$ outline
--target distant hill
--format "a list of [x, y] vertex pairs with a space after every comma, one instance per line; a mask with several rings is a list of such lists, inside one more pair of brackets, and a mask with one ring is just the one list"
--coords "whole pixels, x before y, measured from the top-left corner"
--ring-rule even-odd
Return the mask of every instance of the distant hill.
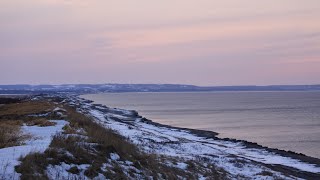
[[65, 84], [61, 85], [0, 85], [0, 94], [19, 94], [52, 93], [90, 93], [113, 92], [169, 92], [208, 91], [316, 91], [320, 90], [320, 85], [281, 85], [259, 86], [206, 86], [208, 87], [190, 85], [176, 84]]

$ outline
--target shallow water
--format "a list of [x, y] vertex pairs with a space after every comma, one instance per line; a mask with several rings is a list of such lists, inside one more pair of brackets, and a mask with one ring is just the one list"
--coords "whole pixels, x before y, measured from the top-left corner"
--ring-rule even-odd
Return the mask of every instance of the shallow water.
[[265, 146], [304, 153], [311, 156], [320, 158], [320, 92], [190, 92], [186, 93], [120, 93], [98, 94], [84, 95], [81, 97], [95, 101], [95, 103], [103, 104], [112, 107], [137, 110], [139, 114], [152, 120], [161, 123], [175, 126], [214, 131], [220, 133], [219, 137], [226, 137], [246, 140], [258, 143]]

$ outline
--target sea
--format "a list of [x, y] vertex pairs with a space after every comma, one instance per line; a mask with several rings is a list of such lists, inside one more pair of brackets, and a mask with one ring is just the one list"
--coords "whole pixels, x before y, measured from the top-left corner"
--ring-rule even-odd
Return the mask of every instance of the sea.
[[232, 138], [254, 142], [264, 146], [302, 153], [313, 157], [320, 158], [320, 91], [304, 91], [300, 92], [186, 92], [154, 93], [149, 92], [137, 93], [114, 93], [92, 94], [84, 95], [81, 97], [92, 100], [96, 103], [105, 105], [109, 107], [113, 107], [133, 110], [137, 110], [139, 114], [153, 121], [173, 126], [213, 131], [219, 133], [218, 137], [227, 138]]

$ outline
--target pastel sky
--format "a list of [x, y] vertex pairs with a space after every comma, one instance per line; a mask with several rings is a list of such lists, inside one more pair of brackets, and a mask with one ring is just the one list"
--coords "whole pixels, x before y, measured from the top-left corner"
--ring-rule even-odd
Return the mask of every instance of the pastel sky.
[[320, 84], [320, 0], [223, 0], [219, 1], [213, 0], [88, 0], [0, 0], [0, 84], [52, 84], [75, 83], [176, 83], [202, 85], [259, 85], [282, 84]]

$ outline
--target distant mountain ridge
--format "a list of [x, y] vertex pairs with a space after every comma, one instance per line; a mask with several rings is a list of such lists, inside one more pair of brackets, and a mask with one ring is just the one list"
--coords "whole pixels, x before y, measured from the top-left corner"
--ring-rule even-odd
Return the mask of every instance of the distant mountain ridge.
[[27, 93], [25, 94], [33, 93], [31, 94], [38, 93], [92, 93], [115, 92], [169, 92], [208, 91], [320, 91], [320, 85], [281, 85], [259, 86], [201, 86], [178, 84], [73, 84], [51, 85], [32, 85], [23, 84], [19, 85], [0, 85], [0, 94], [14, 94], [12, 93], [20, 94]]

